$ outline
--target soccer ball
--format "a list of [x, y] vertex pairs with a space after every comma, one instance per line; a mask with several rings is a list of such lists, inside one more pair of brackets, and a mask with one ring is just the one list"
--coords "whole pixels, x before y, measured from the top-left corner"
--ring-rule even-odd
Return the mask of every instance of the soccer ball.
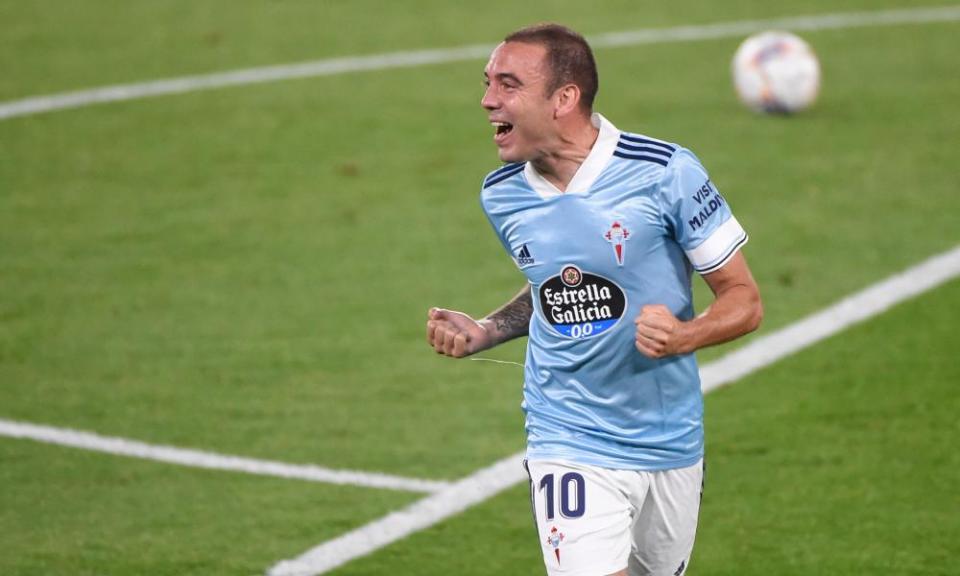
[[760, 112], [787, 114], [800, 111], [813, 104], [818, 94], [820, 85], [820, 67], [816, 55], [807, 43], [796, 35], [781, 31], [768, 31], [755, 34], [744, 40], [735, 54], [731, 65], [735, 89], [741, 101], [749, 107]]

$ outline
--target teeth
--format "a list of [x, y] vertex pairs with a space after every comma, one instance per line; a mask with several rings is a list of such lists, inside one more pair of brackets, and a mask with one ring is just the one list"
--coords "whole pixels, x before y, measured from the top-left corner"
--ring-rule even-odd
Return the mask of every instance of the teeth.
[[491, 125], [495, 128], [495, 132], [497, 135], [504, 134], [508, 132], [512, 129], [512, 124], [505, 122], [491, 121]]

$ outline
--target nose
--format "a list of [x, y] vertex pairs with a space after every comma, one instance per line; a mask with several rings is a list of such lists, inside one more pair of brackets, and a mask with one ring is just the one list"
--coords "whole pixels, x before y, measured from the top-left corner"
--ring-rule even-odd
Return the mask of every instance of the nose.
[[481, 100], [481, 106], [488, 111], [499, 108], [499, 101], [496, 97], [496, 93], [492, 85], [488, 85]]

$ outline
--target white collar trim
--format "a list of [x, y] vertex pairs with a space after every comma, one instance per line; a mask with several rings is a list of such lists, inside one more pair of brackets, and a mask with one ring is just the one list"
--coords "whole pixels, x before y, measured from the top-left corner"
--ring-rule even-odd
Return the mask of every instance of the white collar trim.
[[586, 194], [612, 156], [620, 136], [620, 132], [616, 127], [600, 114], [594, 113], [591, 117], [591, 123], [600, 130], [596, 141], [587, 157], [577, 170], [567, 187], [565, 193], [561, 191], [539, 174], [531, 162], [527, 162], [524, 170], [527, 181], [536, 192], [544, 199], [566, 194]]

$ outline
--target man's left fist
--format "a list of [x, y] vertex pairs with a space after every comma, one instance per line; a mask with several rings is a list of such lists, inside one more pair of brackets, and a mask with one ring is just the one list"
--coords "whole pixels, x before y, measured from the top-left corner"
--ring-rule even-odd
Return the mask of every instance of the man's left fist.
[[683, 353], [683, 324], [665, 305], [645, 305], [641, 310], [641, 314], [635, 319], [636, 331], [635, 344], [638, 350], [646, 356], [657, 359], [676, 354]]

